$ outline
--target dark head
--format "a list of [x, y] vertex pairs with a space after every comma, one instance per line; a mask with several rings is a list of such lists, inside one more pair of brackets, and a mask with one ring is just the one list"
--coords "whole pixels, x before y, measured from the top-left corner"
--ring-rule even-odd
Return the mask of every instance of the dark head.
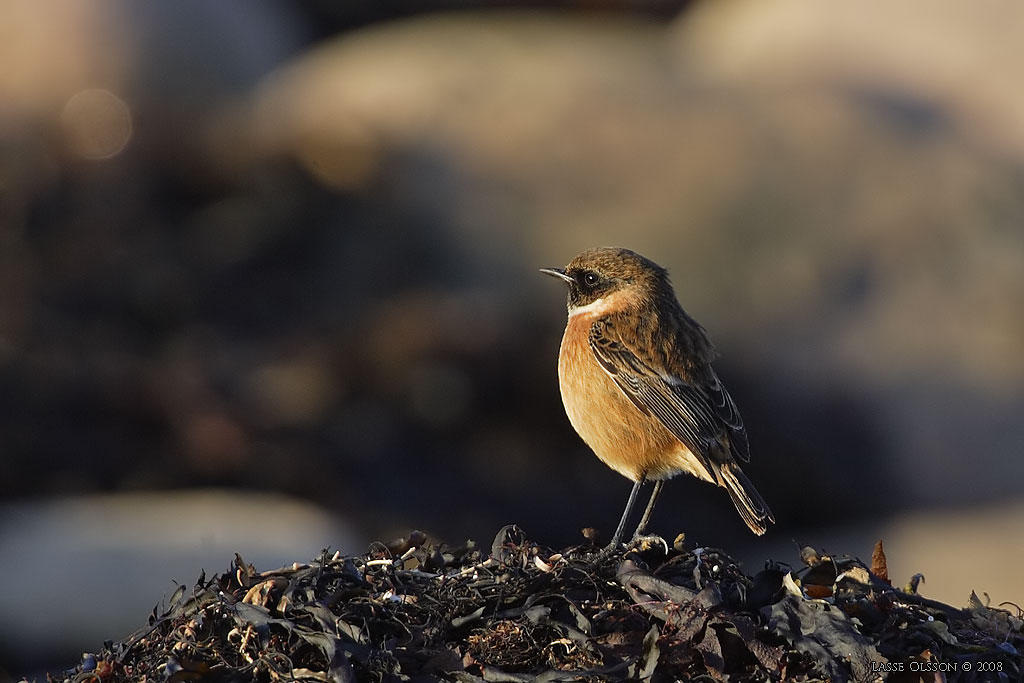
[[540, 271], [568, 282], [568, 307], [570, 312], [601, 300], [607, 300], [614, 294], [619, 306], [628, 305], [628, 302], [640, 302], [660, 299], [666, 295], [674, 300], [666, 270], [650, 260], [628, 249], [609, 247], [586, 250], [576, 257], [564, 268], [545, 268]]

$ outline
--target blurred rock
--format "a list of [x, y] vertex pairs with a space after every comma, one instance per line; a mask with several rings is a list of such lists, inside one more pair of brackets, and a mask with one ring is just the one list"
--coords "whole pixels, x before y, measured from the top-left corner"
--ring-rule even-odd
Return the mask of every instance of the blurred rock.
[[[6, 38], [0, 46], [0, 59], [6, 64], [17, 64], [17, 68], [4, 69], [0, 77], [0, 124], [9, 125], [19, 119], [37, 119], [46, 122], [55, 122], [65, 103], [76, 93], [90, 86], [116, 87], [125, 83], [132, 68], [134, 51], [128, 39], [130, 28], [125, 23], [121, 3], [108, 3], [101, 6], [82, 0], [72, 0], [60, 8], [32, 3], [8, 3], [0, 11]], [[9, 129], [0, 128], [1, 133], [10, 133]]]
[[94, 651], [105, 639], [125, 636], [140, 625], [162, 595], [169, 598], [178, 584], [191, 585], [203, 569], [210, 575], [227, 569], [236, 551], [262, 571], [316, 556], [325, 546], [348, 553], [360, 551], [363, 541], [344, 523], [316, 506], [279, 495], [205, 490], [192, 491], [86, 496], [3, 505], [0, 509], [0, 573], [10, 588], [0, 606], [0, 659], [14, 672], [42, 663], [55, 664], [55, 656], [72, 665], [83, 651]]
[[893, 118], [904, 117], [908, 129], [927, 132], [931, 123], [953, 125], [971, 142], [989, 147], [990, 153], [1024, 156], [1024, 121], [1016, 114], [1024, 109], [1024, 94], [1017, 86], [1024, 48], [1018, 38], [1024, 30], [1024, 12], [1018, 2], [1000, 0], [977, 6], [951, 1], [912, 0], [894, 4], [879, 0], [850, 4], [837, 0], [808, 4], [798, 0], [703, 2], [677, 23], [679, 56], [686, 63], [700, 64], [699, 69], [718, 83], [775, 92], [842, 89]]

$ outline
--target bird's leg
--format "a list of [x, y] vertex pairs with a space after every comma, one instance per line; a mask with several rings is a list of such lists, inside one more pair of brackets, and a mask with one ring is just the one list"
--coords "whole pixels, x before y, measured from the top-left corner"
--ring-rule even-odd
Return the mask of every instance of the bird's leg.
[[616, 551], [621, 543], [625, 527], [636, 501], [637, 496], [642, 486], [646, 479], [646, 475], [641, 475], [641, 477], [635, 482], [630, 494], [624, 511], [611, 542], [602, 552], [602, 556]]
[[633, 536], [634, 540], [640, 538], [643, 534], [650, 519], [657, 499], [662, 489], [665, 482], [664, 480], [658, 480], [654, 482], [654, 487], [647, 505], [639, 523]]

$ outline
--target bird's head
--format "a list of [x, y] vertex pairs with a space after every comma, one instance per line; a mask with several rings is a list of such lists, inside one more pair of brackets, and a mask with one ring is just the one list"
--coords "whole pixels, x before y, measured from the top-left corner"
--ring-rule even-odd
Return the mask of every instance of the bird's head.
[[578, 255], [564, 268], [542, 268], [541, 272], [564, 280], [568, 285], [568, 308], [570, 313], [577, 312], [588, 307], [619, 308], [634, 303], [640, 303], [658, 298], [667, 291], [671, 292], [666, 270], [650, 260], [628, 249], [611, 247], [589, 249]]

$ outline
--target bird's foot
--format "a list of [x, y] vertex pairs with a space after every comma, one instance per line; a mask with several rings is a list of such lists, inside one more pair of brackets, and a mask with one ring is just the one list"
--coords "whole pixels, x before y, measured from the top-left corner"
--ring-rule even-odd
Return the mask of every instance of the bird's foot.
[[600, 550], [595, 554], [591, 556], [591, 561], [595, 563], [599, 563], [623, 551], [623, 547], [622, 543], [614, 543], [606, 546]]
[[662, 548], [666, 556], [669, 551], [669, 546], [666, 540], [660, 536], [655, 534], [636, 534], [631, 540], [627, 547], [632, 550], [643, 552], [657, 548]]

